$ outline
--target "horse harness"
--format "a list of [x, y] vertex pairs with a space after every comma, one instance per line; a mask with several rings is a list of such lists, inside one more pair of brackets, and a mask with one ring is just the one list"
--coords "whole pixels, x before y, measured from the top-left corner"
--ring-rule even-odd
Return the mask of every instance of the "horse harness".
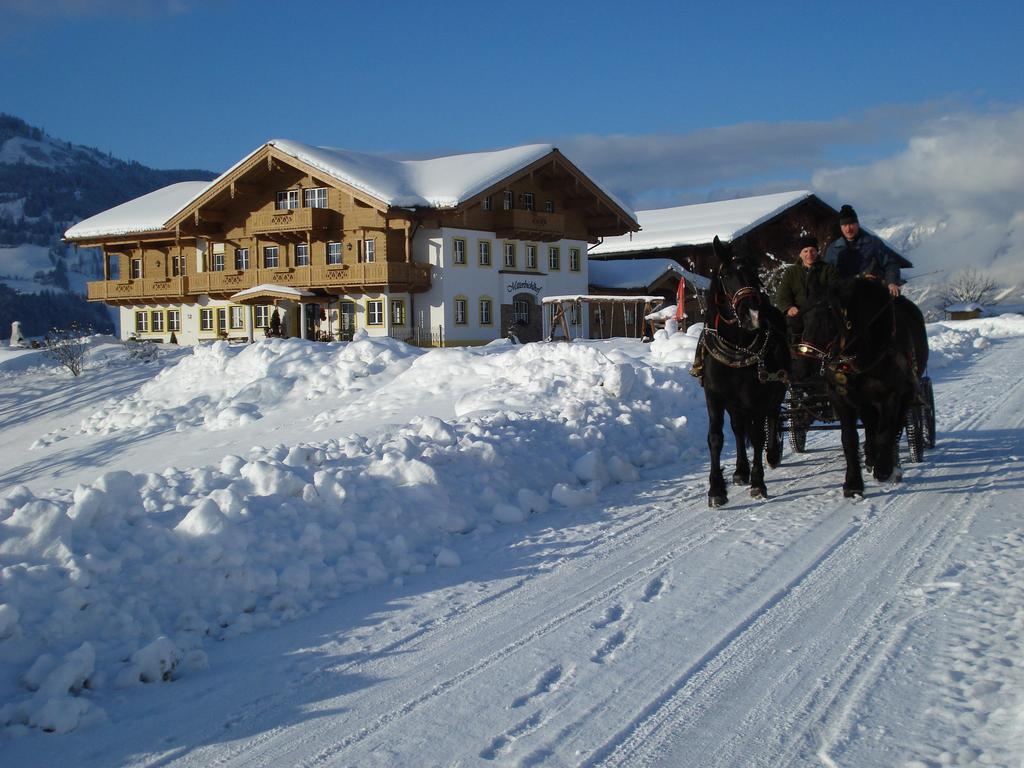
[[703, 345], [706, 351], [718, 362], [730, 368], [739, 369], [756, 366], [758, 379], [761, 383], [774, 382], [788, 382], [787, 371], [770, 372], [765, 365], [765, 359], [773, 335], [770, 328], [766, 328], [763, 333], [759, 333], [749, 345], [743, 346], [732, 343], [722, 337], [716, 328], [705, 327], [698, 343]]

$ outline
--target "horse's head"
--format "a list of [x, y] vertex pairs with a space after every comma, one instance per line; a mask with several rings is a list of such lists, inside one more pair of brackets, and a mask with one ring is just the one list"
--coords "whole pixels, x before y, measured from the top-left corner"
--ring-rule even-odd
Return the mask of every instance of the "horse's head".
[[713, 242], [713, 250], [719, 262], [719, 267], [712, 285], [713, 296], [718, 304], [719, 313], [728, 321], [736, 321], [744, 329], [750, 331], [760, 329], [761, 321], [762, 288], [756, 267], [752, 261], [744, 256], [735, 256], [731, 245], [722, 243], [716, 235]]

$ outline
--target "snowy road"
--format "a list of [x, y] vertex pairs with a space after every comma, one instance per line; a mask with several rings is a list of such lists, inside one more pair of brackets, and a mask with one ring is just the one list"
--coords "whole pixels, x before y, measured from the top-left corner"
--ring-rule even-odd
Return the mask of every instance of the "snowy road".
[[477, 552], [462, 552], [462, 568], [428, 573], [404, 585], [372, 588], [312, 617], [210, 650], [211, 672], [153, 690], [143, 703], [131, 696], [108, 708], [114, 725], [45, 741], [23, 739], [10, 744], [15, 765], [51, 765], [75, 749], [77, 765], [184, 766], [393, 766], [400, 765], [765, 766], [1020, 765], [1023, 674], [1019, 665], [1024, 591], [1016, 577], [1024, 563], [1019, 509], [1024, 485], [1024, 384], [1018, 375], [1024, 340], [1011, 339], [977, 357], [968, 375], [937, 382], [939, 443], [923, 465], [906, 464], [903, 484], [884, 488], [870, 480], [865, 500], [844, 500], [837, 433], [813, 434], [806, 455], [787, 454], [784, 466], [768, 475], [770, 501], [754, 504], [735, 488], [727, 508], [707, 510], [704, 470], [679, 478], [677, 466], [660, 470], [641, 482], [608, 488], [598, 506], [564, 510], [555, 526], [547, 516], [493, 534]]

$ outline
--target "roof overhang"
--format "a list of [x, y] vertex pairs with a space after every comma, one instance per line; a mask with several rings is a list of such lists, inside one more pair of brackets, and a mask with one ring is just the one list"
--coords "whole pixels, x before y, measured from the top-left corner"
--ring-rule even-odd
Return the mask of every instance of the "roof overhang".
[[230, 297], [231, 301], [241, 304], [259, 304], [284, 300], [299, 301], [303, 299], [316, 297], [315, 293], [291, 287], [272, 284], [262, 284], [258, 286], [237, 292]]

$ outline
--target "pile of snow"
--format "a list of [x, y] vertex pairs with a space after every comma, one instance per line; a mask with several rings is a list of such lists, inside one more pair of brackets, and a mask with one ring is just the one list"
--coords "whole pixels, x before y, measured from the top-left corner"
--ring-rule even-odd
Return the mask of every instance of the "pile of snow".
[[[448, 399], [450, 418], [420, 415], [390, 425], [378, 422], [371, 435], [339, 434], [345, 410], [308, 409], [304, 418], [325, 430], [324, 440], [253, 448], [205, 466], [145, 472], [109, 471], [73, 490], [14, 487], [0, 500], [0, 722], [10, 735], [32, 728], [65, 733], [105, 718], [103, 702], [112, 689], [165, 682], [200, 672], [207, 665], [206, 646], [320, 610], [328, 601], [371, 584], [397, 583], [433, 568], [460, 567], [460, 549], [504, 526], [567, 507], [595, 504], [610, 485], [637, 480], [645, 468], [704, 458], [704, 435], [686, 430], [687, 417], [703, 411], [703, 393], [683, 368], [691, 360], [701, 326], [684, 333], [661, 331], [650, 345], [597, 342], [490, 346], [476, 349], [417, 350], [391, 340], [363, 338], [345, 345], [276, 340], [241, 348], [218, 344], [181, 351], [175, 367], [152, 366], [153, 376], [120, 404], [109, 403], [85, 421], [96, 430], [153, 429], [185, 423], [204, 429], [239, 429], [258, 442], [259, 413], [289, 404], [334, 402], [363, 392], [386, 406]], [[929, 325], [933, 367], [944, 367], [1000, 338], [1024, 335], [1024, 316], [1001, 317]], [[108, 362], [119, 359], [110, 344]]]
[[640, 469], [677, 461], [689, 444], [683, 415], [699, 404], [699, 391], [684, 387], [676, 369], [646, 365], [610, 349], [584, 343], [437, 350], [426, 353], [386, 339], [365, 339], [342, 346], [276, 340], [238, 350], [222, 344], [197, 348], [172, 369], [166, 369], [121, 404], [103, 409], [89, 423], [109, 429], [187, 420], [217, 429], [222, 412], [251, 413], [293, 398], [339, 396], [373, 376], [442, 390], [458, 379], [477, 383], [457, 397], [453, 420], [421, 416], [368, 437], [355, 435], [289, 446], [256, 447], [246, 456], [227, 455], [217, 465], [152, 473], [107, 472], [91, 483], [37, 495], [19, 485], [0, 501], [0, 577], [4, 587], [0, 618], [3, 677], [0, 724], [15, 729], [36, 728], [65, 732], [105, 716], [96, 701], [106, 689], [172, 680], [205, 667], [204, 644], [272, 626], [316, 610], [347, 591], [461, 563], [450, 537], [481, 536], [552, 508], [594, 503], [607, 485], [638, 479]]
[[274, 339], [255, 345], [233, 346], [225, 342], [198, 346], [176, 366], [167, 369], [128, 398], [109, 401], [82, 423], [80, 432], [87, 434], [110, 434], [128, 429], [144, 433], [172, 429], [203, 428], [214, 431], [246, 425], [259, 419], [270, 410], [287, 404], [320, 398], [338, 400], [367, 387], [369, 379], [386, 371], [389, 378], [399, 376], [422, 351], [389, 338], [371, 338], [364, 336], [352, 343], [313, 344], [297, 339]]
[[963, 321], [947, 321], [928, 324], [929, 362], [929, 369], [934, 370], [941, 369], [970, 356], [977, 350], [986, 348], [991, 345], [991, 340], [1024, 336], [1024, 316], [1017, 314], [1009, 314]]

